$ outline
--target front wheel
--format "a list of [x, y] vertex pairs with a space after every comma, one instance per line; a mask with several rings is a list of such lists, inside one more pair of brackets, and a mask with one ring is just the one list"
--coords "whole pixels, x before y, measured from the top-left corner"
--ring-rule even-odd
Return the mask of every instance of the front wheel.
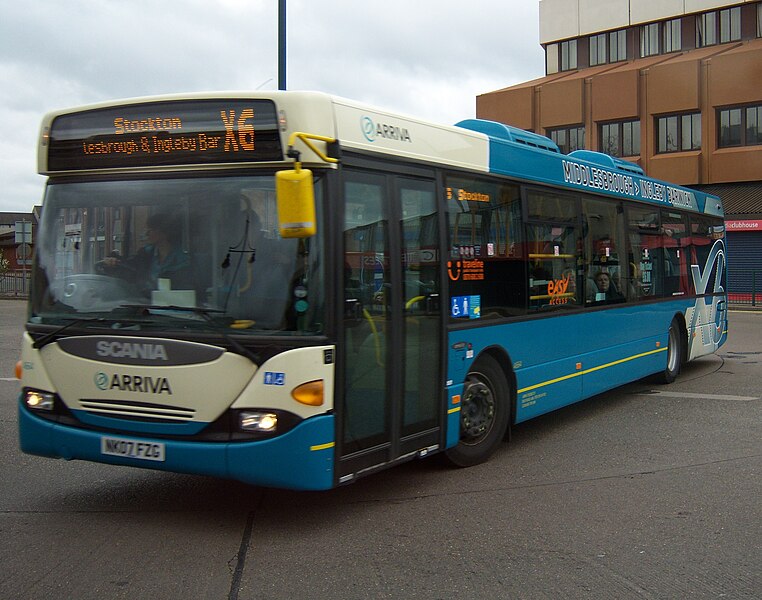
[[668, 333], [667, 362], [666, 369], [657, 376], [661, 383], [668, 384], [672, 383], [678, 377], [683, 360], [683, 349], [682, 336], [680, 332], [680, 326], [676, 318], [671, 324]]
[[467, 376], [461, 402], [460, 421], [460, 441], [456, 446], [446, 451], [446, 458], [453, 464], [460, 467], [472, 466], [485, 461], [495, 452], [504, 437], [510, 422], [510, 390], [504, 374], [495, 359], [489, 356], [483, 356], [476, 362]]

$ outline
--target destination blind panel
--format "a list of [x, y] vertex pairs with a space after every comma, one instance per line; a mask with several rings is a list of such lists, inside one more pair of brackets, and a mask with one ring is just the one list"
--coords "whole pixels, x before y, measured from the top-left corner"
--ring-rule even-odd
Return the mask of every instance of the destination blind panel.
[[268, 100], [235, 100], [161, 102], [101, 109], [60, 116], [52, 124], [49, 140], [48, 171], [57, 171], [114, 168], [270, 161], [283, 160], [275, 104]]

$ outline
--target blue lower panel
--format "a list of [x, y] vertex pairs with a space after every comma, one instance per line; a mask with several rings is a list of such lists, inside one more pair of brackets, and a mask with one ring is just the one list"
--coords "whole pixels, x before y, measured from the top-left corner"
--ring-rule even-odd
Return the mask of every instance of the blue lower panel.
[[[448, 400], [447, 431], [446, 448], [451, 448], [457, 445], [460, 439], [461, 405], [460, 400], [465, 386], [461, 383], [448, 387], [447, 394]], [[456, 404], [453, 399], [456, 395], [459, 400]]]
[[80, 459], [112, 464], [229, 478], [256, 485], [302, 490], [323, 490], [333, 488], [334, 438], [334, 419], [332, 415], [319, 416], [305, 421], [292, 430], [280, 436], [263, 441], [227, 443], [187, 442], [165, 439], [153, 439], [149, 436], [112, 435], [120, 438], [159, 442], [165, 444], [165, 462], [156, 462], [101, 454], [101, 433], [58, 424], [36, 417], [20, 404], [19, 409], [19, 432], [21, 449], [25, 453], [64, 459]]
[[583, 377], [583, 396], [588, 397], [605, 392], [626, 382], [637, 380], [665, 369], [667, 357], [667, 336], [663, 335], [659, 340], [661, 345], [656, 345], [657, 338], [588, 354], [583, 358], [586, 371]]
[[582, 383], [581, 372], [576, 366], [578, 359], [575, 357], [546, 363], [517, 372], [517, 382], [518, 380], [516, 417], [517, 423], [578, 401], [582, 399]]

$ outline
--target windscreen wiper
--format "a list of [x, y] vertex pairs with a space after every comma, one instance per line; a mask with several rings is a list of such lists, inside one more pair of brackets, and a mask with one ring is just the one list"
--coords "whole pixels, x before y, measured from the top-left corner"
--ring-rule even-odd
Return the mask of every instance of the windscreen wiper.
[[129, 308], [149, 310], [161, 310], [183, 312], [187, 312], [199, 315], [217, 331], [223, 338], [227, 342], [231, 345], [236, 352], [252, 361], [255, 365], [259, 366], [261, 362], [261, 357], [248, 349], [235, 339], [229, 336], [225, 329], [218, 324], [211, 315], [213, 313], [225, 313], [225, 311], [220, 309], [211, 309], [195, 307], [171, 305], [135, 304], [122, 304], [119, 308]]
[[103, 317], [62, 317], [60, 318], [71, 321], [46, 334], [33, 342], [32, 347], [35, 349], [40, 349], [52, 341], [63, 331], [77, 325], [84, 323], [92, 323], [96, 322], [101, 323], [111, 322], [118, 323], [126, 322], [133, 323], [139, 323], [144, 322], [131, 319], [119, 319]]
[[82, 323], [97, 322], [104, 322], [108, 319], [101, 317], [83, 317], [79, 318], [69, 317], [62, 317], [65, 319], [72, 319], [69, 323], [59, 327], [41, 337], [33, 342], [32, 348], [39, 349], [51, 342], [60, 333], [69, 328]]

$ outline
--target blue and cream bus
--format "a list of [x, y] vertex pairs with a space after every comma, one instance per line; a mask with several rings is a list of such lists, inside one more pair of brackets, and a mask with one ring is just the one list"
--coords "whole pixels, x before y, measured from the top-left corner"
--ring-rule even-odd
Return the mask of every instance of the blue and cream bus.
[[512, 425], [650, 375], [672, 382], [684, 362], [715, 352], [727, 337], [723, 208], [717, 197], [648, 178], [637, 165], [587, 150], [563, 155], [548, 138], [492, 122], [472, 120], [445, 127], [318, 93], [270, 92], [142, 98], [57, 112], [44, 117], [38, 166], [47, 181], [19, 373], [23, 385], [19, 405], [20, 444], [25, 453], [231, 478], [257, 485], [307, 490], [328, 489], [403, 461], [442, 452], [454, 465], [469, 466], [486, 460], [509, 434]]

